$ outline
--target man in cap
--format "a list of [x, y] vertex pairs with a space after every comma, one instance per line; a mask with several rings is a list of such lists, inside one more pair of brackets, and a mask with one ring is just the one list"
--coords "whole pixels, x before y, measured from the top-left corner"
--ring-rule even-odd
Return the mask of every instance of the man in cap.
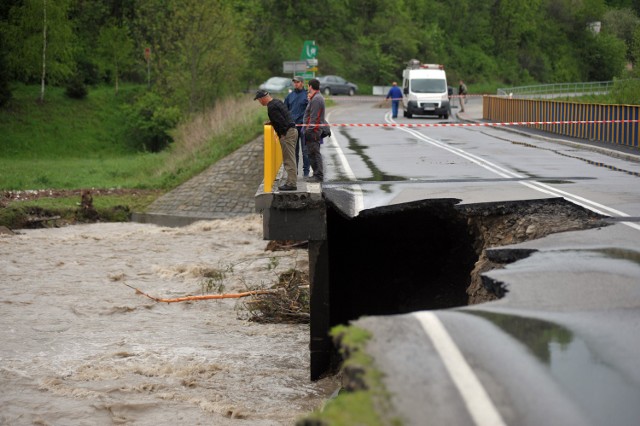
[[264, 123], [272, 125], [280, 140], [283, 158], [284, 168], [287, 175], [285, 184], [278, 187], [279, 191], [293, 191], [297, 189], [297, 177], [295, 157], [295, 150], [298, 134], [294, 123], [288, 110], [282, 101], [278, 99], [274, 99], [266, 90], [258, 90], [253, 100], [258, 100], [262, 106], [266, 106], [270, 122]]
[[325, 117], [325, 102], [323, 97], [320, 92], [320, 81], [314, 78], [309, 81], [309, 103], [304, 114], [303, 121], [305, 126], [305, 142], [307, 146], [311, 167], [313, 170], [313, 175], [305, 180], [309, 182], [323, 182], [324, 176], [323, 160], [320, 151], [320, 145], [322, 142], [322, 128], [326, 126]]
[[[292, 80], [295, 89], [287, 95], [284, 101], [285, 105], [289, 110], [296, 125], [302, 124], [305, 110], [308, 103], [307, 92], [304, 87], [304, 79], [300, 76], [295, 76]], [[303, 176], [308, 178], [310, 168], [309, 159], [306, 145], [304, 139], [304, 128], [301, 126], [297, 126], [298, 130], [298, 137], [295, 151], [296, 163], [299, 167], [299, 155], [302, 150], [303, 167]]]

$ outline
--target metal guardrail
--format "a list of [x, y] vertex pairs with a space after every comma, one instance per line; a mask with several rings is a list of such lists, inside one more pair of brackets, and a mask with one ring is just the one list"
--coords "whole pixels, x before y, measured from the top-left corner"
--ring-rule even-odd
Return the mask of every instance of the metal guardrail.
[[497, 89], [497, 95], [518, 98], [550, 98], [564, 96], [579, 96], [591, 94], [602, 94], [607, 93], [613, 88], [614, 81], [601, 81], [599, 82], [584, 82], [564, 83], [522, 86], [507, 88], [501, 88]]
[[[499, 96], [483, 96], [483, 119], [496, 122], [530, 122], [529, 127], [549, 132], [587, 140], [616, 144], [636, 148], [640, 147], [640, 106], [634, 105], [616, 105], [585, 103], [539, 99], [528, 99]], [[555, 123], [539, 124], [535, 122], [559, 122]], [[589, 123], [589, 121], [600, 121], [597, 123]], [[581, 123], [571, 123], [573, 121]]]
[[272, 192], [274, 183], [277, 177], [278, 172], [282, 164], [282, 151], [279, 145], [280, 145], [279, 139], [271, 125], [264, 125], [264, 179], [263, 184], [264, 192], [267, 193]]

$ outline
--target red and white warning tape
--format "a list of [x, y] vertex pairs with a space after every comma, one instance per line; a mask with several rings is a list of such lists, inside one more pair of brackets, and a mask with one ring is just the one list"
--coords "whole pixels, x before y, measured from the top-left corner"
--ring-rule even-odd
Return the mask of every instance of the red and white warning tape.
[[[402, 101], [403, 98], [386, 98], [385, 95], [372, 95], [350, 96], [342, 96], [330, 95], [328, 96], [324, 95], [324, 98], [327, 99], [343, 101], [354, 101], [373, 102], [377, 102], [391, 100], [395, 100]], [[473, 97], [494, 96], [499, 96], [497, 95], [477, 94], [473, 94], [461, 95], [454, 94], [447, 96], [450, 98], [458, 98], [462, 97], [467, 98]]]
[[[558, 121], [541, 121], [519, 122], [492, 122], [470, 123], [334, 123], [322, 125], [333, 127], [474, 127], [485, 126], [489, 127], [510, 126], [548, 125], [577, 124], [603, 124], [626, 123], [638, 123], [640, 120], [637, 119], [633, 120], [580, 120]], [[298, 124], [301, 127], [315, 126], [316, 125]]]

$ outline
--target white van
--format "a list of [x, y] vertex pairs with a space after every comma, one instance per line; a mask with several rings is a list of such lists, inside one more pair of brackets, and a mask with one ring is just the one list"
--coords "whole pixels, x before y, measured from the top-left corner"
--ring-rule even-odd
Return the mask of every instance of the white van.
[[443, 65], [435, 64], [422, 64], [416, 59], [409, 61], [407, 68], [403, 72], [403, 102], [404, 116], [410, 118], [414, 115], [436, 115], [441, 118], [448, 119], [450, 112], [450, 105], [447, 81]]

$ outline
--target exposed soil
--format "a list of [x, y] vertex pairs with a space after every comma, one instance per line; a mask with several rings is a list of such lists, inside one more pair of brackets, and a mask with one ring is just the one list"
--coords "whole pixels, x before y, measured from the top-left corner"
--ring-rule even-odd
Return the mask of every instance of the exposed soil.
[[159, 194], [162, 192], [157, 190], [123, 189], [80, 189], [68, 190], [44, 189], [42, 190], [1, 191], [0, 196], [0, 207], [5, 207], [10, 201], [24, 201], [35, 200], [43, 198], [49, 198], [72, 197], [76, 196], [80, 199], [83, 191], [90, 191], [92, 195], [96, 196], [105, 195], [138, 195]]
[[[118, 222], [129, 220], [131, 213], [128, 206], [120, 205], [97, 209], [93, 205], [93, 197], [126, 195], [130, 197], [154, 195], [160, 195], [163, 191], [155, 190], [121, 189], [96, 189], [54, 190], [48, 189], [46, 190], [5, 191], [0, 193], [0, 224], [13, 229], [28, 229], [64, 226], [77, 223]], [[77, 207], [44, 208], [37, 205], [24, 206], [21, 202], [64, 197], [69, 198], [77, 197]]]
[[501, 268], [510, 261], [506, 255], [502, 260], [495, 259], [491, 260], [487, 254], [487, 249], [520, 243], [541, 238], [554, 233], [601, 227], [606, 225], [600, 216], [579, 206], [560, 199], [499, 203], [461, 207], [468, 219], [468, 225], [476, 233], [476, 251], [480, 255], [471, 274], [471, 282], [467, 290], [469, 297], [468, 305], [475, 304], [497, 299], [499, 295], [493, 293], [486, 289], [482, 282], [481, 274], [490, 270]]

